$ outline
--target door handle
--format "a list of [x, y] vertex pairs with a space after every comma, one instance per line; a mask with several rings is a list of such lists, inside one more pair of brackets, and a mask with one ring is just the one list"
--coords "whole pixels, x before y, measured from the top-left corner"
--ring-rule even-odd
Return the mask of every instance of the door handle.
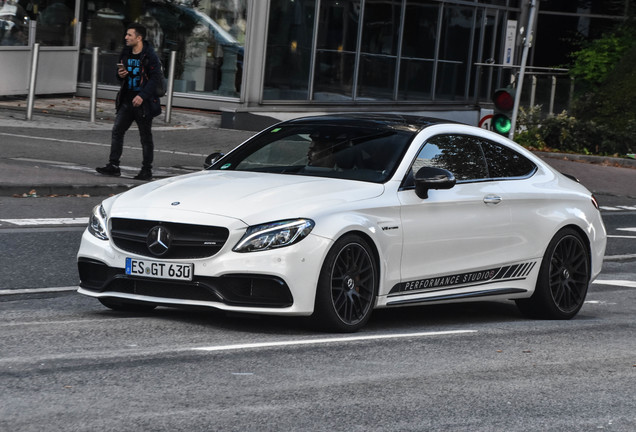
[[484, 203], [486, 204], [490, 204], [494, 205], [499, 204], [502, 200], [503, 199], [499, 196], [495, 195], [490, 194], [492, 195], [486, 195], [483, 200]]

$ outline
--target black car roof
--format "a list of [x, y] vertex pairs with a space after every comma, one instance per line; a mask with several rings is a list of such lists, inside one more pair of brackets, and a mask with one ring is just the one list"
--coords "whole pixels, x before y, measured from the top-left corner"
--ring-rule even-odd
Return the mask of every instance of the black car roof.
[[364, 127], [387, 128], [404, 128], [414, 130], [421, 130], [427, 127], [435, 124], [450, 123], [457, 123], [453, 121], [429, 117], [405, 114], [393, 113], [345, 113], [341, 114], [333, 114], [298, 118], [286, 121], [285, 124], [292, 125], [326, 125], [331, 124], [335, 126]]

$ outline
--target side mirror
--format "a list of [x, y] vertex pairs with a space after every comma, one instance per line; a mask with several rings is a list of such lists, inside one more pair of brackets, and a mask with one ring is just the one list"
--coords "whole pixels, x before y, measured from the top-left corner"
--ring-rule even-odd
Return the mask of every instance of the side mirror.
[[222, 157], [224, 156], [224, 153], [216, 152], [207, 156], [205, 160], [203, 165], [204, 169], [208, 169], [217, 161]]
[[422, 167], [417, 172], [414, 179], [416, 195], [423, 199], [428, 199], [428, 191], [432, 189], [450, 189], [454, 187], [456, 183], [456, 180], [453, 174], [449, 171], [444, 169], [432, 167]]

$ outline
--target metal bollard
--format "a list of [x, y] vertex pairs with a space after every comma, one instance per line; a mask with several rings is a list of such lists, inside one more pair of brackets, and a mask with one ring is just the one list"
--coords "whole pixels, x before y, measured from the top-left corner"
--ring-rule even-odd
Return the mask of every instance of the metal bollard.
[[167, 97], [166, 108], [165, 123], [170, 123], [171, 119], [172, 104], [173, 96], [174, 75], [176, 60], [176, 51], [171, 51], [170, 54], [169, 66], [167, 84]]
[[92, 58], [91, 81], [91, 91], [90, 114], [90, 122], [95, 124], [96, 118], [97, 81], [98, 79], [98, 66], [99, 48], [95, 46], [92, 50]]
[[535, 106], [535, 102], [537, 85], [537, 77], [536, 75], [532, 75], [531, 95], [530, 96], [530, 109], [531, 109]]
[[555, 99], [557, 80], [556, 76], [553, 75], [551, 78], [551, 89], [550, 93], [549, 112], [549, 116], [550, 116], [554, 115], [554, 111]]
[[38, 64], [40, 44], [35, 42], [32, 49], [32, 55], [30, 75], [28, 96], [27, 103], [27, 107], [26, 120], [31, 120], [33, 112], [36, 82]]

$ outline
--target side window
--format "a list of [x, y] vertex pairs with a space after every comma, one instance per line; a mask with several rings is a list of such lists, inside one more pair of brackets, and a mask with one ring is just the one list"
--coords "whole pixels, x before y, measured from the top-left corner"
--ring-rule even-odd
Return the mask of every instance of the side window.
[[495, 178], [525, 177], [530, 175], [535, 171], [536, 167], [531, 161], [508, 147], [488, 141], [482, 141], [482, 148], [486, 158], [490, 177]]
[[485, 179], [488, 177], [488, 173], [485, 160], [478, 141], [470, 137], [455, 135], [439, 135], [428, 140], [418, 155], [413, 165], [411, 174], [414, 175], [421, 168], [425, 166], [445, 169], [454, 174], [455, 178], [459, 181], [467, 181]]

